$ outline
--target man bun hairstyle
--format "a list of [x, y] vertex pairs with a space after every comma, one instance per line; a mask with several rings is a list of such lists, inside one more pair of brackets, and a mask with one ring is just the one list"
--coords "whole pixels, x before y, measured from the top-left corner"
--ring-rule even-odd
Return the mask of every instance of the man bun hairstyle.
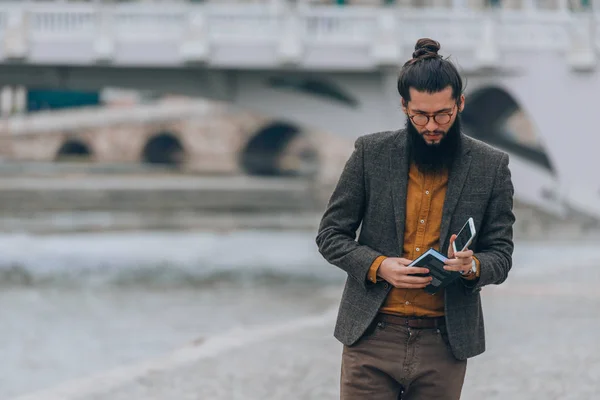
[[463, 93], [463, 80], [454, 64], [448, 60], [441, 57], [438, 53], [441, 47], [440, 43], [430, 38], [421, 38], [416, 43], [413, 54], [413, 58], [405, 63], [402, 68], [398, 77], [397, 88], [400, 95], [406, 102], [410, 101], [410, 94], [409, 89], [413, 88], [420, 92], [435, 93], [443, 90], [449, 86], [452, 88], [452, 95], [458, 104]]
[[441, 47], [439, 42], [427, 38], [423, 38], [418, 40], [415, 46], [415, 50], [412, 55], [413, 59], [408, 62], [413, 63], [421, 59], [430, 58], [441, 57], [437, 54]]

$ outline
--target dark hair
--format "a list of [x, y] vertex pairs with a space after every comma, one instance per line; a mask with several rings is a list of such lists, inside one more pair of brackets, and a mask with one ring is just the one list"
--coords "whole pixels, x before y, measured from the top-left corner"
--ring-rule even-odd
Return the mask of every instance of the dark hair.
[[413, 88], [420, 92], [435, 93], [443, 90], [449, 86], [452, 88], [452, 95], [458, 103], [463, 92], [463, 81], [456, 67], [448, 60], [441, 57], [438, 53], [440, 47], [440, 43], [428, 38], [422, 38], [417, 41], [413, 54], [413, 58], [405, 63], [400, 72], [397, 84], [397, 88], [400, 95], [406, 102], [410, 101], [410, 96], [409, 89]]

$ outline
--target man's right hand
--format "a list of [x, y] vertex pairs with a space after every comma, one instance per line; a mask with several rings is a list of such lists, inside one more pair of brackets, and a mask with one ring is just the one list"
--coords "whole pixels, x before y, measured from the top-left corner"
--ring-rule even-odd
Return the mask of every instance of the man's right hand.
[[392, 285], [396, 288], [414, 289], [418, 289], [426, 287], [431, 282], [432, 278], [431, 276], [423, 277], [412, 275], [419, 274], [428, 274], [430, 269], [419, 267], [407, 267], [413, 261], [403, 258], [394, 258], [390, 257], [385, 259], [381, 264], [377, 271], [377, 275]]

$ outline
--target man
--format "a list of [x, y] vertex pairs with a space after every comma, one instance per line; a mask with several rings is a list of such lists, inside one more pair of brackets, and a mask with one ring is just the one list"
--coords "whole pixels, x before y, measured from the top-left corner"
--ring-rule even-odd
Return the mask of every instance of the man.
[[[513, 187], [508, 166], [508, 155], [461, 133], [460, 114], [464, 107], [463, 82], [454, 64], [438, 55], [439, 43], [429, 39], [419, 39], [412, 58], [403, 67], [398, 78], [398, 89], [407, 119], [405, 129], [362, 136], [356, 142], [354, 151], [347, 162], [322, 219], [316, 241], [323, 258], [348, 273], [335, 330], [335, 337], [344, 344], [342, 359], [341, 399], [397, 400], [402, 392], [402, 399], [459, 399], [464, 380], [467, 359], [482, 353], [485, 349], [483, 317], [479, 292], [484, 285], [503, 283], [512, 265]], [[448, 255], [446, 270], [460, 271], [463, 275], [434, 296], [422, 290], [431, 280], [426, 268], [408, 267], [409, 263], [431, 247]], [[451, 243], [470, 216], [474, 219], [477, 234], [469, 249], [453, 254]], [[362, 222], [360, 236], [356, 242], [356, 232]]]

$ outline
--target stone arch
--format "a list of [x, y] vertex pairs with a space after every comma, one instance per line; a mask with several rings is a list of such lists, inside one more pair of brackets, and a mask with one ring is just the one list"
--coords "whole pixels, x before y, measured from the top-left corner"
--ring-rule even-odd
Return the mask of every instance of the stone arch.
[[312, 176], [317, 172], [318, 154], [315, 147], [304, 133], [297, 126], [284, 122], [276, 121], [263, 126], [254, 133], [243, 148], [240, 155], [241, 168], [250, 175], [271, 176]]
[[179, 167], [185, 162], [185, 150], [179, 138], [173, 133], [164, 131], [166, 132], [160, 132], [148, 138], [142, 152], [142, 162], [149, 164], [155, 164], [174, 167]]
[[540, 136], [530, 118], [514, 98], [505, 89], [495, 86], [489, 86], [477, 90], [467, 96], [466, 106], [462, 114], [462, 120], [466, 133], [473, 137], [481, 140], [501, 149], [524, 158], [529, 161], [540, 166], [554, 174], [555, 169], [547, 152]]
[[55, 159], [57, 161], [89, 161], [92, 156], [92, 152], [89, 146], [83, 140], [71, 138], [62, 143], [59, 148], [56, 154]]

